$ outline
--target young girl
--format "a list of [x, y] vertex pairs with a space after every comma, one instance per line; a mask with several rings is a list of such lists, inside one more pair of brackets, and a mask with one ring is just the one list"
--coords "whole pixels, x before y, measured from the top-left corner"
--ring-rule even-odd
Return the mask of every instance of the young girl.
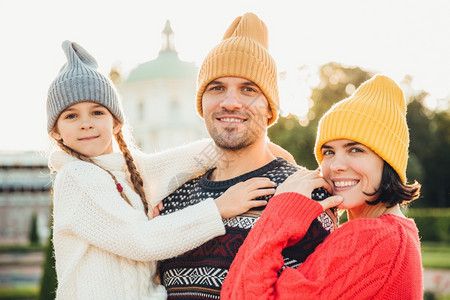
[[[315, 150], [317, 160], [321, 165], [322, 175], [314, 171], [298, 171], [277, 188], [276, 196], [272, 198], [261, 218], [252, 230], [238, 253], [223, 286], [221, 299], [423, 299], [422, 265], [418, 232], [414, 221], [403, 216], [399, 206], [414, 200], [419, 196], [420, 185], [416, 182], [412, 184], [406, 184], [406, 170], [409, 139], [406, 118], [406, 105], [402, 91], [390, 78], [379, 75], [366, 82], [348, 98], [339, 102], [324, 115], [319, 124]], [[349, 221], [328, 236], [298, 268], [280, 269], [283, 265], [282, 250], [302, 238], [313, 220], [326, 209], [334, 206], [347, 210]], [[326, 188], [333, 195], [319, 203], [310, 199], [311, 192], [318, 187]]]
[[[212, 238], [225, 233], [221, 218], [228, 218], [244, 212], [253, 207], [266, 204], [266, 201], [251, 201], [256, 197], [274, 193], [273, 183], [263, 178], [257, 178], [234, 186], [216, 200], [210, 199], [175, 213], [148, 220], [145, 213], [153, 211], [146, 194], [150, 194], [154, 204], [178, 187], [170, 183], [175, 178], [182, 182], [199, 175], [212, 166], [198, 161], [204, 148], [210, 146], [208, 141], [197, 143], [153, 156], [137, 152], [132, 155], [123, 137], [122, 128], [124, 117], [116, 92], [107, 78], [98, 72], [96, 60], [84, 49], [75, 43], [66, 40], [62, 46], [67, 58], [67, 62], [49, 88], [47, 104], [48, 132], [63, 151], [56, 152], [50, 157], [49, 166], [58, 173], [54, 183], [53, 237], [58, 282], [57, 299], [166, 299], [165, 289], [154, 281], [156, 261], [176, 256], [194, 248]], [[122, 153], [113, 153], [113, 135]], [[151, 182], [144, 185], [143, 178]]]

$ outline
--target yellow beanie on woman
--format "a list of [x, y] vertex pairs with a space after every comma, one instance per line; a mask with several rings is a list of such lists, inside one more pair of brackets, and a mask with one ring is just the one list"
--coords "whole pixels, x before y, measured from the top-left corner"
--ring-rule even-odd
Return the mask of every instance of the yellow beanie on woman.
[[377, 75], [365, 82], [349, 97], [335, 104], [321, 119], [319, 123], [315, 147], [315, 156], [320, 165], [323, 158], [321, 148], [326, 142], [339, 139], [349, 139], [365, 145], [370, 148], [390, 165], [396, 171], [403, 183], [406, 183], [406, 169], [408, 157], [409, 135], [406, 119], [406, 103], [404, 95], [400, 87], [391, 79], [382, 75]]
[[212, 80], [222, 77], [239, 77], [247, 79], [256, 84], [262, 91], [268, 101], [273, 116], [268, 121], [268, 125], [273, 124], [277, 119], [279, 107], [279, 101], [277, 81], [277, 70], [275, 62], [268, 51], [268, 31], [264, 22], [252, 13], [247, 13], [242, 16], [236, 18], [225, 33], [221, 43], [220, 43], [211, 50], [205, 59], [200, 69], [198, 79], [197, 104], [197, 111], [203, 118], [202, 107], [202, 99], [205, 88]]

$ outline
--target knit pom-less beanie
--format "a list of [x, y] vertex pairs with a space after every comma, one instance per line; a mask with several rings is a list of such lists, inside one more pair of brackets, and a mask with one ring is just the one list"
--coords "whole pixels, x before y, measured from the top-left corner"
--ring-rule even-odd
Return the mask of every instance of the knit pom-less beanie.
[[87, 101], [94, 102], [104, 106], [122, 123], [124, 123], [124, 119], [122, 110], [117, 93], [112, 84], [104, 75], [97, 71], [97, 61], [86, 50], [76, 43], [68, 41], [63, 41], [62, 47], [67, 59], [67, 61], [62, 68], [54, 81], [52, 82], [48, 91], [47, 106], [47, 129], [49, 133], [54, 126], [61, 112], [68, 107], [77, 103]]
[[377, 75], [364, 83], [349, 97], [335, 104], [321, 119], [319, 123], [315, 147], [315, 155], [319, 165], [323, 158], [321, 148], [326, 142], [339, 139], [349, 139], [365, 145], [370, 148], [389, 164], [398, 174], [403, 183], [406, 183], [406, 169], [408, 156], [409, 134], [406, 119], [406, 102], [401, 88], [391, 79], [382, 75]]
[[202, 108], [202, 99], [205, 88], [212, 80], [222, 77], [239, 77], [247, 79], [258, 85], [268, 101], [273, 116], [268, 121], [268, 125], [273, 124], [277, 119], [279, 107], [279, 101], [277, 81], [277, 68], [274, 60], [268, 51], [268, 31], [264, 22], [252, 13], [247, 13], [242, 16], [236, 18], [225, 33], [221, 42], [211, 50], [205, 59], [200, 69], [198, 79], [197, 104], [197, 110], [199, 115], [203, 117]]

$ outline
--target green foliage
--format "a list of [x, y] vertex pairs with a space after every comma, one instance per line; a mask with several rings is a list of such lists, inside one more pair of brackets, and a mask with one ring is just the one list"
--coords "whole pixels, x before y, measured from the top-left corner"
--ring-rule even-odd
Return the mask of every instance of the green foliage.
[[363, 70], [358, 67], [346, 67], [334, 62], [331, 62], [320, 67], [319, 71], [320, 81], [319, 85], [313, 89], [311, 97], [314, 104], [308, 113], [308, 117], [315, 129], [319, 120], [328, 109], [335, 103], [346, 98], [365, 81], [371, 78], [374, 74], [370, 72]]
[[41, 245], [1, 245], [0, 248], [0, 253], [20, 252], [28, 253], [31, 252], [37, 252], [42, 251], [44, 247]]
[[446, 295], [440, 296], [436, 295], [436, 293], [428, 290], [424, 292], [424, 295], [423, 300], [450, 300], [450, 295]]
[[48, 239], [48, 243], [45, 252], [45, 260], [43, 268], [43, 275], [41, 280], [41, 284], [39, 296], [38, 300], [50, 300], [55, 299], [56, 293], [57, 284], [57, 280], [55, 266], [55, 261], [53, 244], [51, 239], [52, 233]]
[[420, 172], [417, 172], [417, 167], [409, 168], [412, 164], [408, 164], [407, 177], [410, 179], [415, 179], [422, 184], [421, 198], [414, 203], [415, 206], [426, 207], [450, 207], [450, 176], [448, 170], [450, 167], [450, 134], [450, 113], [446, 111], [430, 111], [424, 104], [424, 100], [428, 94], [420, 92], [418, 95], [411, 97], [408, 106], [407, 120], [410, 128], [410, 162], [415, 163], [420, 165]]
[[413, 218], [419, 230], [419, 235], [423, 241], [450, 242], [450, 208], [443, 209], [429, 208], [412, 208], [407, 211], [406, 215], [411, 218]]
[[312, 150], [315, 140], [315, 129], [311, 126], [305, 127], [301, 126], [296, 116], [292, 115], [288, 115], [287, 117], [280, 117], [277, 123], [270, 127], [268, 135], [271, 141], [281, 146], [293, 155], [296, 160], [297, 164], [304, 166], [310, 169], [314, 169], [318, 167]]
[[29, 233], [29, 239], [30, 245], [39, 245], [40, 243], [40, 242], [37, 225], [37, 216], [35, 213], [33, 215], [32, 214], [31, 225]]

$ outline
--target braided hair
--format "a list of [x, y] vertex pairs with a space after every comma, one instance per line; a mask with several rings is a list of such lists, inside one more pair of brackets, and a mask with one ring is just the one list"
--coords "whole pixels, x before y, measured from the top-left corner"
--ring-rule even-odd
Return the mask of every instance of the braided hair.
[[[128, 170], [130, 174], [130, 179], [134, 190], [140, 197], [144, 207], [146, 215], [148, 213], [149, 207], [143, 186], [143, 180], [140, 173], [137, 168], [131, 155], [131, 153], [125, 140], [123, 136], [122, 129], [120, 129], [114, 136], [124, 157]], [[82, 161], [88, 162], [93, 164], [107, 172], [111, 176], [115, 183], [122, 198], [131, 206], [132, 206], [131, 202], [123, 191], [122, 187], [113, 173], [105, 169], [99, 165], [91, 158], [72, 149], [64, 144], [62, 138], [57, 141], [58, 146], [65, 152], [74, 157]]]

